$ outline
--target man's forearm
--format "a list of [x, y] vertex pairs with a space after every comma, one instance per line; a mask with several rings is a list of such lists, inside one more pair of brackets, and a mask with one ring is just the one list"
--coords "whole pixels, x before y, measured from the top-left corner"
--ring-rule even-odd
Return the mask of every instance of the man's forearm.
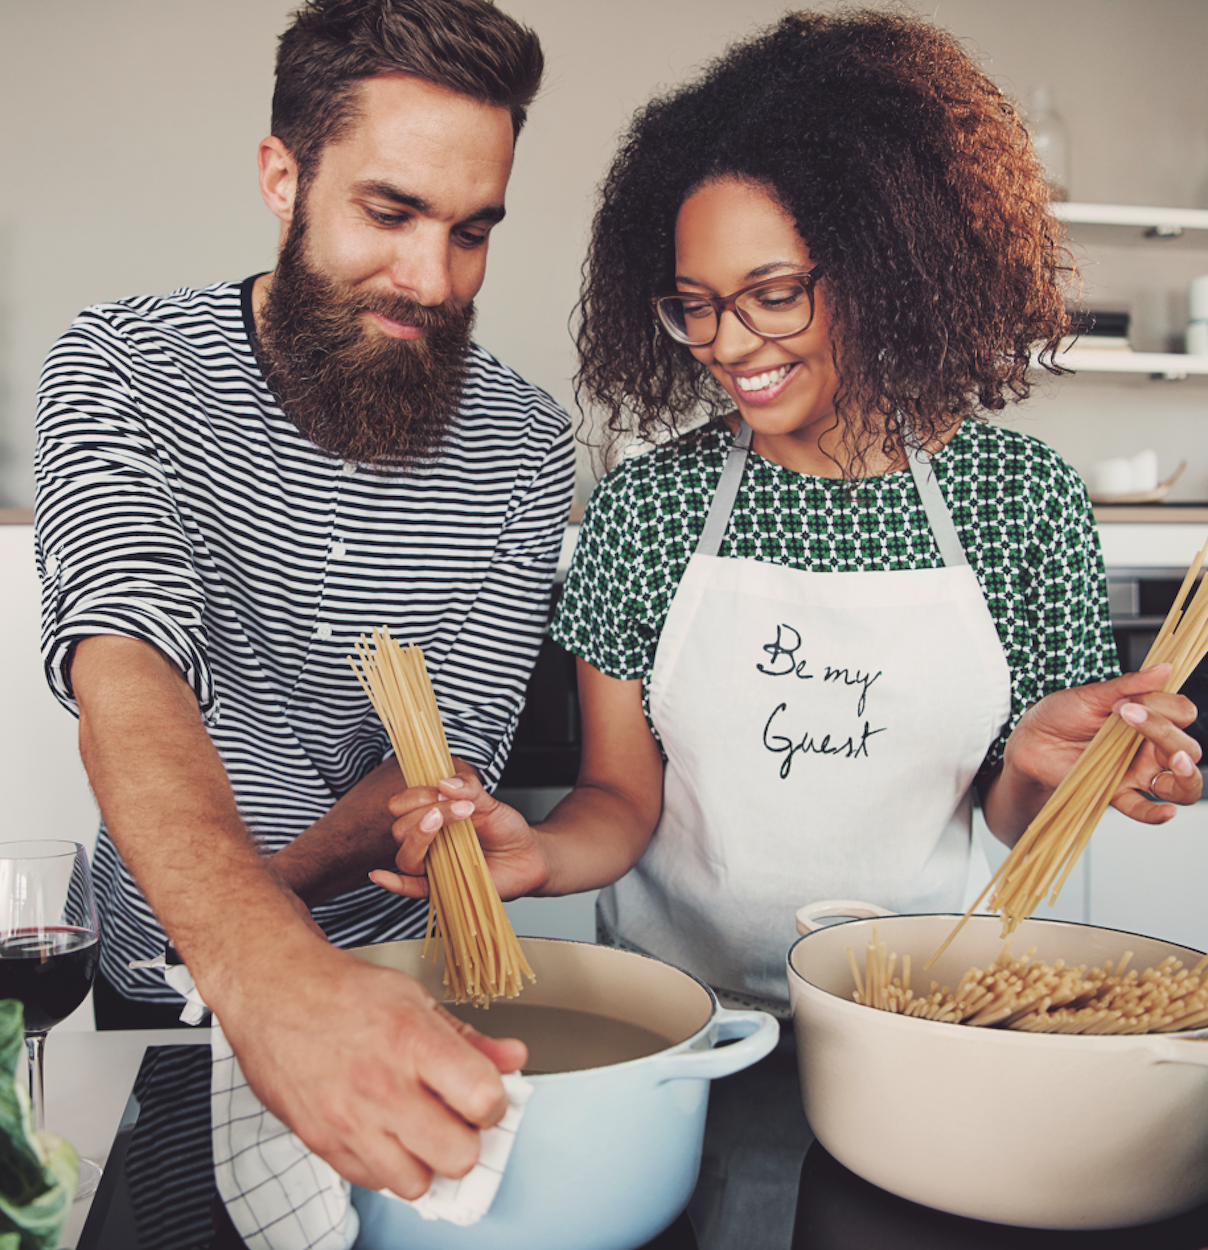
[[[367, 775], [317, 821], [267, 862], [279, 881], [310, 906], [366, 884], [370, 871], [394, 868], [398, 844], [391, 831], [395, 819], [388, 806], [391, 797], [408, 788], [395, 758], [391, 758]], [[459, 771], [474, 770], [472, 766], [454, 757], [454, 765]]]
[[307, 903], [312, 905], [368, 883], [367, 874], [376, 868], [392, 867], [397, 846], [390, 830], [393, 820], [387, 805], [392, 795], [407, 788], [396, 760], [392, 757], [368, 774], [316, 822], [267, 861], [277, 878]]
[[172, 663], [149, 644], [103, 635], [79, 643], [70, 674], [80, 708], [80, 752], [108, 830], [148, 900], [197, 979], [202, 993], [213, 1006], [248, 959], [248, 924], [280, 943], [304, 929], [293, 903], [265, 869], [264, 862], [242, 822], [223, 764], [205, 729], [193, 694]]

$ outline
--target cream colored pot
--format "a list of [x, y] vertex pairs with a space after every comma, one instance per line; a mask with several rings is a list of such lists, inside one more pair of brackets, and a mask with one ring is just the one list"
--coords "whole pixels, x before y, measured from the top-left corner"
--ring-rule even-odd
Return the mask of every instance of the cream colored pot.
[[[959, 917], [948, 915], [894, 915], [865, 903], [829, 902], [803, 907], [797, 917], [802, 937], [788, 953], [788, 975], [805, 1113], [818, 1140], [845, 1167], [886, 1190], [933, 1208], [981, 1220], [1043, 1228], [1098, 1229], [1149, 1223], [1208, 1201], [1208, 1045], [1199, 1034], [1120, 1036], [1042, 1035], [937, 1023], [866, 1008], [852, 1001], [853, 984], [846, 951], [851, 946], [861, 967], [874, 925], [889, 951], [911, 955], [916, 993], [934, 980], [954, 988], [968, 967], [991, 964], [1003, 947], [997, 916], [974, 916], [931, 972], [921, 971]], [[1030, 919], [1019, 927], [1011, 943], [1017, 956], [1034, 946], [1037, 959], [1099, 966], [1131, 949], [1135, 968], [1155, 966], [1171, 954], [1192, 968], [1201, 952], [1156, 939], [1074, 923]], [[821, 919], [838, 916], [865, 918], [819, 927]]]

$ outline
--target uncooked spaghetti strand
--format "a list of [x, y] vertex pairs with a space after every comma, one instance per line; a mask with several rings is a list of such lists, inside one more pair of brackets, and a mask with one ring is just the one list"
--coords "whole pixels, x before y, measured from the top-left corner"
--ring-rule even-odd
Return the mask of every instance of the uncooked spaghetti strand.
[[[1060, 873], [1060, 878], [1051, 896], [1054, 901], [1073, 867], [1131, 763], [1141, 740], [1137, 735], [1136, 743], [1114, 767], [1087, 785], [1086, 796], [1087, 817], [1080, 823], [1060, 823], [1066, 812], [1066, 805], [1056, 806], [1048, 821], [1037, 820], [1038, 831], [1046, 837], [1035, 854], [1019, 856], [1019, 862], [1026, 867], [1015, 882], [1013, 895], [1041, 898], [1047, 893], [1054, 876]], [[1004, 899], [996, 896], [990, 904], [993, 911], [1004, 905]]]
[[1110, 803], [1110, 799], [1105, 797], [1100, 800], [1092, 810], [1089, 818], [1059, 868], [1059, 875], [1052, 886], [1048, 905], [1054, 905], [1071, 872], [1079, 860], [1094, 830]]
[[[1195, 620], [1188, 629], [1188, 635], [1185, 645], [1187, 650], [1174, 664], [1174, 669], [1170, 683], [1172, 689], [1180, 689], [1197, 666], [1196, 656], [1208, 648], [1208, 620]], [[1196, 601], [1203, 600], [1206, 610], [1204, 615], [1208, 616], [1208, 594], [1200, 593]]]

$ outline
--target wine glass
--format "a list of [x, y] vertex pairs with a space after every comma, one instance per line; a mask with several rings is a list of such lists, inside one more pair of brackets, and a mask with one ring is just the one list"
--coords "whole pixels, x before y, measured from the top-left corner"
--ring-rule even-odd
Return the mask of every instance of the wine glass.
[[[83, 846], [69, 841], [36, 840], [0, 843], [0, 998], [18, 1000], [23, 1004], [26, 1042], [29, 1056], [30, 1095], [36, 1130], [45, 1129], [43, 1054], [47, 1031], [72, 1013], [87, 996], [96, 972], [99, 952], [99, 925], [87, 854]], [[81, 1158], [77, 1199], [95, 1192], [102, 1171], [94, 1162]]]

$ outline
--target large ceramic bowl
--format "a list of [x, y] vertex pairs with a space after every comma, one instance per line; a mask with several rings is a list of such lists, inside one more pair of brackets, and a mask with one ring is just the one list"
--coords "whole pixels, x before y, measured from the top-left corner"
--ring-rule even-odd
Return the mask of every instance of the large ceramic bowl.
[[[817, 903], [797, 913], [803, 936], [788, 953], [788, 974], [804, 1106], [812, 1130], [829, 1153], [860, 1177], [912, 1201], [979, 1220], [1046, 1228], [1096, 1229], [1148, 1223], [1208, 1201], [1208, 1045], [1195, 1034], [1104, 1036], [1036, 1034], [945, 1024], [870, 1009], [854, 1002], [846, 948], [852, 947], [861, 965], [873, 926], [890, 951], [911, 955], [916, 990], [931, 980], [954, 987], [968, 967], [991, 964], [1002, 949], [1001, 924], [997, 916], [974, 916], [931, 972], [921, 971], [960, 917], [949, 915], [891, 915], [865, 903]], [[1018, 927], [1012, 949], [1020, 955], [1034, 945], [1037, 959], [1099, 966], [1131, 949], [1135, 968], [1155, 966], [1170, 954], [1192, 968], [1201, 952], [1152, 938], [1074, 923], [1031, 919]], [[854, 916], [865, 918], [818, 928], [824, 916]]]
[[[604, 1066], [531, 1076], [534, 1087], [502, 1183], [488, 1214], [471, 1228], [423, 1220], [410, 1206], [384, 1195], [354, 1188], [353, 1200], [362, 1224], [357, 1250], [620, 1250], [643, 1245], [674, 1220], [689, 1199], [699, 1171], [709, 1081], [752, 1065], [774, 1047], [780, 1027], [769, 1014], [721, 1009], [711, 990], [693, 976], [661, 962], [622, 950], [574, 942], [526, 938], [521, 943], [538, 980], [522, 992], [512, 1019], [496, 1009], [475, 1012], [473, 1022], [481, 1031], [520, 1037], [530, 1044], [530, 1060], [536, 1068], [562, 1066], [558, 1054], [567, 1040], [525, 1033], [523, 1011], [543, 1007], [586, 1013], [602, 1022], [589, 1032], [603, 1034], [631, 1026], [657, 1034], [655, 1052], [613, 1063], [593, 1049], [598, 1037], [587, 1036], [587, 1060]], [[360, 957], [417, 976], [437, 998], [443, 997], [440, 966], [421, 957], [421, 941], [406, 941], [359, 949]]]

